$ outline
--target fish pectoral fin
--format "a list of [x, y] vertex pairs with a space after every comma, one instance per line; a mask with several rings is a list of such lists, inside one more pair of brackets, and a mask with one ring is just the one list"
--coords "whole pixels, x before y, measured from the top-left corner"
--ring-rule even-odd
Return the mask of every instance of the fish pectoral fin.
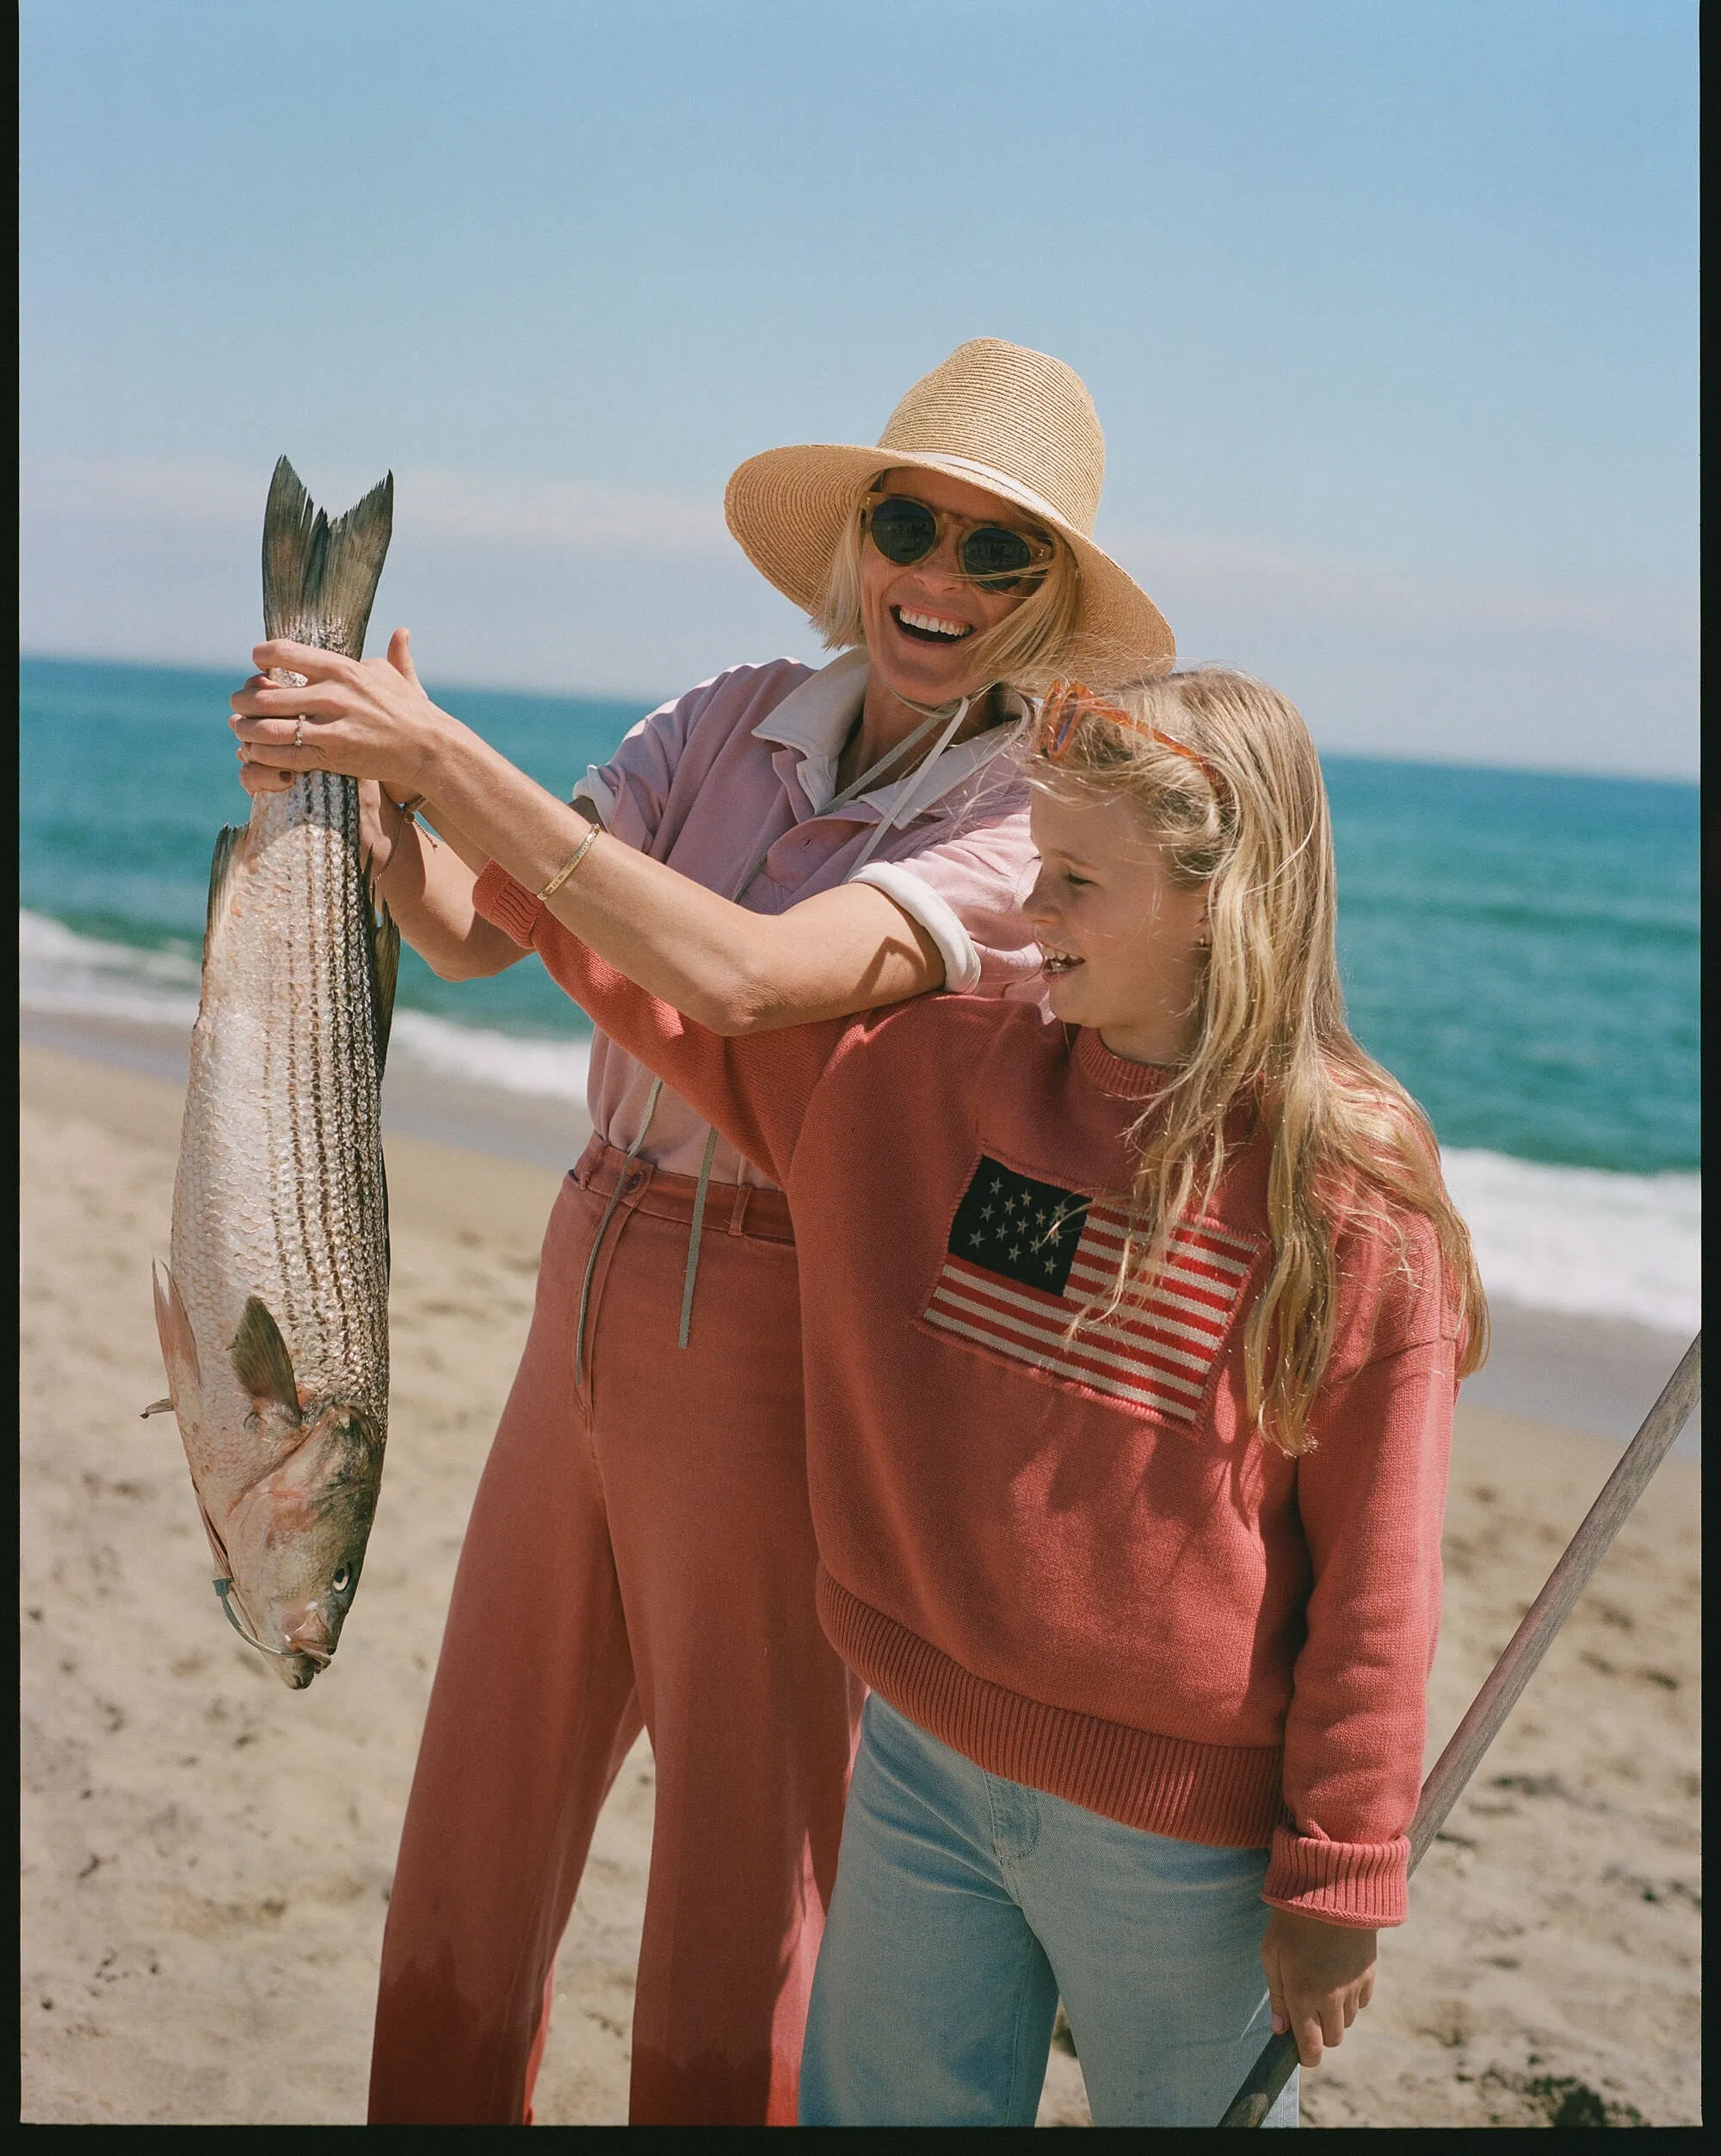
[[234, 1371], [240, 1385], [260, 1411], [267, 1405], [282, 1411], [295, 1424], [301, 1419], [299, 1393], [290, 1353], [274, 1319], [259, 1298], [249, 1298], [230, 1350]]
[[174, 1411], [174, 1401], [170, 1396], [151, 1403], [144, 1410], [140, 1412], [139, 1419], [146, 1419], [154, 1415]]
[[152, 1287], [158, 1334], [170, 1387], [169, 1405], [177, 1410], [182, 1400], [195, 1400], [200, 1391], [200, 1371], [196, 1347], [188, 1317], [170, 1270], [157, 1261], [152, 1267]]

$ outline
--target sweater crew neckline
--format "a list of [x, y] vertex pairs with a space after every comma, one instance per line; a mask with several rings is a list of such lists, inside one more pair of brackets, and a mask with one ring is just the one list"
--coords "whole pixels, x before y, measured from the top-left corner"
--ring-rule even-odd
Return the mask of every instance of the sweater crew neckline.
[[1171, 1066], [1136, 1062], [1116, 1055], [1106, 1047], [1098, 1030], [1084, 1028], [1079, 1029], [1075, 1053], [1076, 1066], [1090, 1084], [1108, 1097], [1129, 1100], [1147, 1100], [1162, 1091], [1171, 1076]]

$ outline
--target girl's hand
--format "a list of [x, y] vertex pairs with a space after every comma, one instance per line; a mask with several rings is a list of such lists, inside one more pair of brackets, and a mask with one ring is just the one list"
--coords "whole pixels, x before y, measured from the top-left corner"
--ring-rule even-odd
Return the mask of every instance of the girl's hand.
[[[398, 628], [383, 658], [361, 661], [285, 639], [271, 639], [256, 647], [252, 657], [260, 671], [231, 697], [231, 728], [239, 739], [242, 762], [290, 775], [315, 768], [383, 782], [401, 798], [425, 792], [424, 774], [434, 749], [458, 724], [432, 703], [419, 683], [410, 658], [409, 632]], [[267, 678], [271, 669], [302, 676], [303, 686], [284, 684]]]
[[1372, 1997], [1376, 1957], [1376, 1931], [1338, 1925], [1275, 1908], [1271, 1909], [1261, 1951], [1268, 1981], [1274, 2034], [1294, 2033], [1301, 2066], [1310, 2069], [1319, 2065], [1324, 2046], [1338, 2046], [1345, 2030]]

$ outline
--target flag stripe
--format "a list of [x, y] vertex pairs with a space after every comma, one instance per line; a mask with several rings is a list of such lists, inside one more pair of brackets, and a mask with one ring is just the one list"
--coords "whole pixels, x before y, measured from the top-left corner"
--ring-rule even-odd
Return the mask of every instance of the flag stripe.
[[[995, 1163], [984, 1162], [970, 1195], [987, 1178], [988, 1206], [961, 1215], [924, 1315], [926, 1322], [960, 1339], [993, 1350], [1050, 1376], [1146, 1409], [1184, 1425], [1193, 1424], [1230, 1332], [1258, 1245], [1206, 1220], [1177, 1230], [1147, 1297], [1132, 1296], [1115, 1310], [1072, 1324], [1113, 1289], [1128, 1244], [1128, 1214], [1118, 1206], [1078, 1205], [1072, 1193], [1047, 1210], [1045, 1195]], [[1070, 1251], [1067, 1230], [1079, 1223], [1079, 1238]]]
[[[1033, 1348], [1038, 1351], [1027, 1358], [1039, 1361], [1043, 1356], [1071, 1362], [1090, 1362], [1098, 1368], [1141, 1371], [1169, 1387], [1200, 1399], [1214, 1358], [1176, 1357], [1184, 1369], [1163, 1367], [1147, 1344], [1108, 1342], [1102, 1332], [1091, 1329], [1068, 1338], [1063, 1326], [1036, 1323], [1012, 1310], [997, 1308], [978, 1296], [958, 1293], [947, 1279], [941, 1282], [933, 1303], [959, 1313], [971, 1321], [989, 1323], [1014, 1337], [999, 1344], [1012, 1350]], [[1190, 1368], [1201, 1374], [1197, 1382], [1183, 1373]]]
[[1194, 1424], [1194, 1412], [1190, 1405], [1123, 1380], [1107, 1371], [1081, 1368], [1027, 1351], [1015, 1344], [999, 1338], [990, 1328], [972, 1326], [934, 1308], [927, 1312], [927, 1322], [979, 1344], [1013, 1356], [1023, 1363], [1109, 1395], [1157, 1410], [1185, 1424]]
[[[964, 1295], [975, 1307], [996, 1308], [1014, 1317], [1020, 1329], [1033, 1329], [1048, 1341], [1064, 1343], [1079, 1306], [1070, 1300], [1059, 1305], [1027, 1295], [1011, 1283], [972, 1271], [957, 1261], [947, 1263], [935, 1294]], [[1123, 1324], [1111, 1318], [1089, 1321], [1076, 1339], [1104, 1342], [1111, 1348], [1157, 1353], [1173, 1364], [1206, 1373], [1224, 1340], [1223, 1328], [1205, 1335], [1188, 1335], [1204, 1352], [1192, 1353], [1182, 1339], [1169, 1337], [1150, 1320], [1136, 1319]]]

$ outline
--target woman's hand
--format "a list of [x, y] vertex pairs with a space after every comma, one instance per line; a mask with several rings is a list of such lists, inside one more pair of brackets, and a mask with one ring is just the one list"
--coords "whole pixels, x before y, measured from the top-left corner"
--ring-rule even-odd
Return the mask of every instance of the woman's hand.
[[[435, 748], [460, 728], [457, 722], [434, 705], [421, 686], [410, 658], [409, 632], [397, 629], [384, 658], [361, 661], [285, 639], [273, 639], [256, 646], [252, 657], [260, 671], [230, 699], [243, 763], [287, 775], [319, 769], [382, 782], [402, 799], [428, 791], [423, 779]], [[272, 669], [303, 676], [303, 685], [285, 684], [268, 678]]]
[[1338, 2046], [1345, 2030], [1372, 1997], [1376, 1957], [1376, 1931], [1339, 1925], [1275, 1908], [1270, 1911], [1261, 1951], [1268, 1981], [1274, 2034], [1294, 2033], [1301, 2066], [1311, 2069], [1319, 2064], [1324, 2045]]

